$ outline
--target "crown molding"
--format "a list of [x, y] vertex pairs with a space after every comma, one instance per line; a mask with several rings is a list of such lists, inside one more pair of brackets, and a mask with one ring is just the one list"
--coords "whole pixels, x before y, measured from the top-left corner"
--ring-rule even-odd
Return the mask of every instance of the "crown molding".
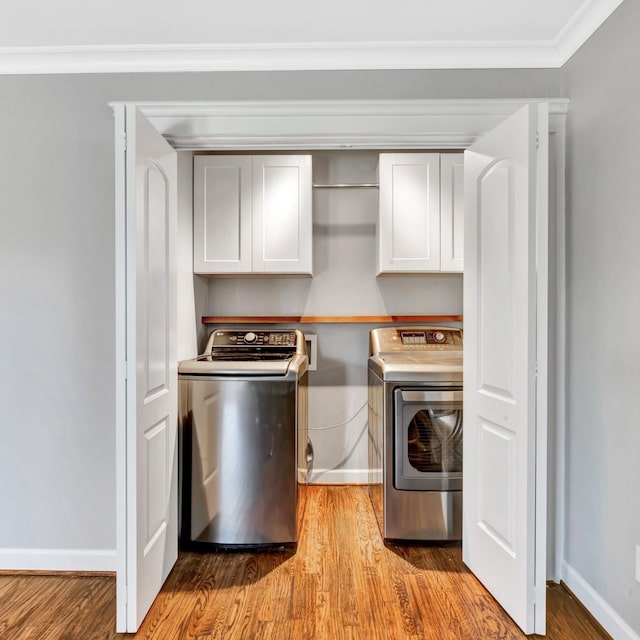
[[572, 18], [553, 40], [527, 41], [355, 42], [286, 43], [203, 45], [105, 45], [38, 47], [0, 47], [0, 74], [59, 74], [92, 73], [167, 72], [348, 70], [527, 68], [556, 68], [561, 67], [616, 8], [624, 0], [589, 0]]
[[0, 48], [0, 74], [56, 74], [89, 73], [236, 71], [358, 70], [489, 68], [528, 68], [556, 66], [557, 53], [554, 41], [526, 43], [428, 42], [288, 43], [215, 45], [140, 45], [122, 46], [118, 45], [51, 47], [22, 47]]
[[564, 65], [619, 6], [624, 0], [592, 0], [582, 5], [580, 10], [573, 15], [555, 39], [555, 45], [557, 53], [558, 67]]

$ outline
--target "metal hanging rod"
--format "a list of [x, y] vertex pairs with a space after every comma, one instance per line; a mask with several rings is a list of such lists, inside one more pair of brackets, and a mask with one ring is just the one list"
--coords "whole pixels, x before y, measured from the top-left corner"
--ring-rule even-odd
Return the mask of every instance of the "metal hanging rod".
[[326, 184], [317, 184], [315, 183], [311, 185], [313, 189], [341, 189], [345, 188], [364, 189], [371, 188], [375, 189], [379, 188], [379, 183], [348, 183]]

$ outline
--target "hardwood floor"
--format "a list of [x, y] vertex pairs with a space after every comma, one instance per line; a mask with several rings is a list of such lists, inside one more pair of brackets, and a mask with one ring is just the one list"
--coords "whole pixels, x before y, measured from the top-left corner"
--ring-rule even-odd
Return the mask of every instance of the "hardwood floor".
[[[449, 640], [513, 639], [525, 637], [462, 563], [460, 547], [383, 545], [365, 487], [355, 486], [311, 486], [306, 489], [306, 508], [298, 549], [258, 554], [217, 553], [213, 554], [182, 553], [175, 568], [136, 635], [115, 634], [115, 579], [111, 577], [82, 576], [0, 575], [0, 639], [5, 640], [114, 640], [121, 637], [151, 640], [303, 640]], [[547, 637], [551, 640], [595, 640], [609, 637], [562, 585], [548, 587], [548, 612]]]

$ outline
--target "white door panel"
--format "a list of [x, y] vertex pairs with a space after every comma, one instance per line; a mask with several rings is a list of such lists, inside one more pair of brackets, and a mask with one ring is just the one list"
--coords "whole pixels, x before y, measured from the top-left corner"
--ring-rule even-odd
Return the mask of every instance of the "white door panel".
[[[500, 396], [504, 399], [514, 399], [513, 378], [515, 354], [512, 343], [514, 332], [513, 321], [514, 310], [510, 304], [515, 295], [513, 274], [515, 257], [510, 248], [511, 236], [515, 223], [513, 219], [515, 212], [510, 203], [510, 196], [513, 192], [514, 167], [512, 161], [502, 160], [491, 165], [478, 178], [478, 240], [483, 250], [477, 258], [477, 276], [481, 284], [478, 303], [479, 375], [479, 392]], [[483, 356], [490, 353], [490, 357]]]
[[125, 159], [126, 182], [124, 187], [126, 250], [124, 274], [126, 295], [126, 360], [129, 364], [126, 385], [126, 521], [122, 526], [127, 530], [119, 540], [127, 549], [119, 549], [119, 556], [126, 557], [125, 570], [118, 572], [118, 582], [126, 581], [124, 589], [119, 586], [118, 594], [122, 596], [117, 604], [117, 630], [132, 632], [137, 630], [177, 558], [177, 344], [176, 271], [174, 245], [177, 229], [177, 157], [175, 152], [134, 106], [125, 106], [123, 115], [127, 144]]
[[[465, 154], [465, 248], [464, 315], [465, 319], [464, 378], [465, 431], [464, 440], [464, 508], [463, 559], [525, 633], [544, 632], [545, 590], [536, 579], [536, 562], [544, 562], [544, 546], [536, 545], [536, 536], [546, 539], [543, 517], [536, 525], [536, 462], [539, 471], [546, 468], [536, 456], [536, 346], [537, 342], [536, 231], [539, 216], [546, 216], [546, 202], [540, 202], [536, 181], [538, 171], [546, 178], [546, 160], [541, 163], [537, 149], [538, 107], [526, 106], [476, 142]], [[537, 416], [542, 425], [545, 417]]]

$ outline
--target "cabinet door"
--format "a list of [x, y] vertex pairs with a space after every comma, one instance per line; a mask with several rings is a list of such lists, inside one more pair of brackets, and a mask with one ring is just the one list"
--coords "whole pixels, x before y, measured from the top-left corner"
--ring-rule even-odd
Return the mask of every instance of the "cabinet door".
[[463, 272], [464, 259], [464, 153], [459, 153], [441, 154], [440, 167], [440, 202], [441, 224], [441, 271], [456, 272]]
[[252, 229], [252, 175], [251, 156], [194, 156], [194, 273], [246, 273], [251, 271]]
[[269, 155], [271, 156], [253, 156], [253, 271], [265, 273], [293, 273], [312, 274], [312, 240], [311, 155]]
[[378, 237], [378, 273], [440, 271], [440, 201], [439, 154], [405, 153], [399, 154], [381, 154], [379, 166], [380, 195]]

